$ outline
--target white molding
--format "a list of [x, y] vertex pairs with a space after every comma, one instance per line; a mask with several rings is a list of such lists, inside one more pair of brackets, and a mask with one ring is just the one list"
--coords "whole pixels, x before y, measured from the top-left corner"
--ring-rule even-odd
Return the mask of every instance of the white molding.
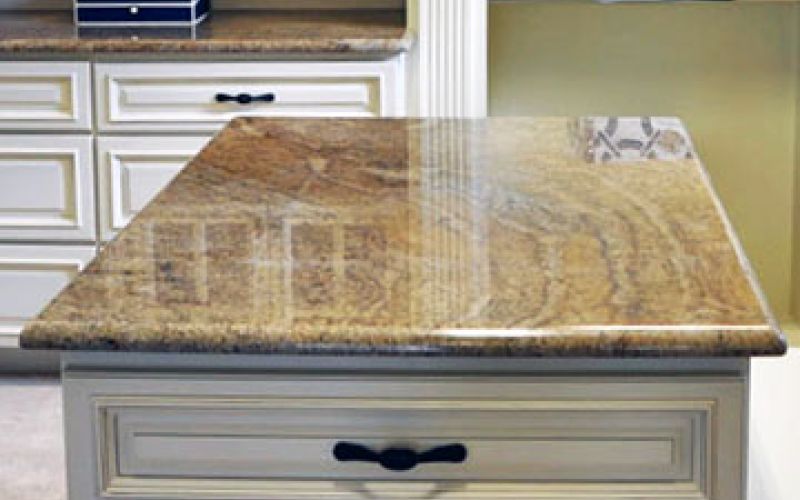
[[410, 99], [409, 115], [429, 117], [481, 117], [487, 115], [487, 37], [488, 0], [409, 0], [407, 6], [409, 30], [416, 36], [417, 43], [413, 52], [413, 62], [410, 66], [408, 88], [415, 92]]

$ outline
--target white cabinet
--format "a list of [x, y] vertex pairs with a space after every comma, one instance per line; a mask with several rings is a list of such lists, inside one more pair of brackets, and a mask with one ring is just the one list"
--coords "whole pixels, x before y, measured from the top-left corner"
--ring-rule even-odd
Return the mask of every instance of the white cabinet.
[[95, 255], [95, 246], [0, 245], [0, 347], [16, 346], [18, 334], [24, 322], [37, 314]]
[[92, 141], [90, 136], [0, 135], [0, 239], [11, 240], [68, 240], [93, 242], [95, 238], [95, 216]]
[[[386, 60], [342, 61], [170, 62], [0, 61], [0, 291], [0, 343], [15, 344], [17, 332], [25, 320], [35, 315], [93, 254], [95, 246], [114, 237], [156, 195], [227, 121], [238, 116], [289, 116], [371, 117], [404, 115], [406, 109], [404, 61], [403, 55]], [[218, 94], [228, 96], [231, 100], [219, 103]]]
[[91, 126], [91, 104], [90, 63], [86, 62], [0, 62], [0, 130], [89, 130]]
[[[372, 117], [401, 115], [405, 109], [401, 67], [398, 61], [333, 62], [188, 63], [105, 63], [95, 65], [99, 130], [104, 131], [136, 130], [213, 131], [219, 129], [229, 120], [238, 116], [287, 116], [292, 117], [329, 116]], [[252, 102], [242, 103], [234, 101], [238, 95], [245, 95]], [[217, 96], [223, 94], [230, 101], [218, 102]]]
[[[71, 499], [153, 498], [190, 499], [194, 498], [275, 500], [325, 498], [344, 500], [429, 498], [463, 500], [568, 498], [717, 500], [740, 499], [742, 411], [745, 385], [738, 377], [600, 376], [583, 375], [535, 376], [385, 374], [281, 374], [214, 371], [157, 373], [117, 376], [112, 372], [81, 372], [80, 360], [75, 375], [65, 372], [65, 415], [71, 430], [67, 439]], [[377, 454], [394, 447], [420, 454], [443, 446], [460, 446], [462, 451], [400, 469], [350, 454], [346, 461], [335, 451], [342, 446], [358, 446]], [[359, 367], [358, 359], [346, 365]]]
[[210, 137], [135, 136], [137, 137], [100, 137], [97, 141], [98, 165], [97, 171], [100, 236], [104, 241], [114, 237], [117, 231], [125, 227], [136, 213], [142, 209], [185, 165], [208, 141]]

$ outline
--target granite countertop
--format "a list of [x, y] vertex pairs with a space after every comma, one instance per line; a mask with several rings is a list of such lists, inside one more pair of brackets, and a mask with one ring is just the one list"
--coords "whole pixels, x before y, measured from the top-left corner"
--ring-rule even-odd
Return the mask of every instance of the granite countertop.
[[770, 315], [681, 122], [673, 119], [544, 119], [500, 118], [481, 120], [302, 120], [243, 118], [232, 121], [118, 237], [21, 334], [22, 347], [89, 350], [410, 355], [516, 356], [740, 356], [783, 353], [785, 340]]
[[131, 28], [127, 29], [87, 28], [78, 29], [74, 26], [71, 12], [57, 11], [53, 12], [3, 12], [0, 16], [0, 54], [73, 53], [191, 53], [291, 54], [304, 53], [319, 55], [330, 54], [352, 54], [387, 56], [407, 50], [413, 41], [406, 31], [405, 12], [398, 11], [214, 11], [207, 20], [195, 28]]

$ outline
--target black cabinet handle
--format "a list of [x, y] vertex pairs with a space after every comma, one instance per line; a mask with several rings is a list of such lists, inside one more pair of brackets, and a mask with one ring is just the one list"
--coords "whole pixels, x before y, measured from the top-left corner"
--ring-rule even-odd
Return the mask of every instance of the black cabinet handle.
[[222, 103], [229, 102], [235, 102], [242, 105], [251, 103], [255, 101], [266, 102], [271, 102], [275, 101], [275, 96], [273, 93], [269, 93], [258, 95], [253, 95], [246, 93], [241, 93], [234, 95], [223, 93], [216, 93], [215, 98], [216, 102]]
[[373, 450], [360, 444], [348, 442], [339, 442], [334, 446], [333, 455], [338, 461], [345, 462], [351, 461], [377, 463], [387, 470], [398, 471], [408, 471], [423, 463], [463, 463], [467, 456], [467, 448], [461, 444], [452, 444], [435, 447], [420, 453], [408, 448], [391, 447], [379, 452]]

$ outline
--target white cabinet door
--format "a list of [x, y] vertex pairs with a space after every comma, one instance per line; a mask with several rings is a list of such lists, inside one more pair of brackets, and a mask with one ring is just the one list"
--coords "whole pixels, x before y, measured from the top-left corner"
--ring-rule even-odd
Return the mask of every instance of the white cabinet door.
[[35, 62], [0, 62], [0, 130], [89, 130], [91, 126], [91, 93], [90, 62], [63, 62], [37, 61]]
[[130, 221], [183, 167], [209, 141], [211, 137], [171, 137], [167, 136], [151, 137], [101, 137], [97, 139], [98, 162], [98, 192], [100, 235], [103, 240], [112, 239], [118, 231], [126, 226]]
[[0, 347], [16, 346], [18, 342], [18, 334], [25, 321], [34, 317], [95, 255], [95, 246], [48, 246], [0, 245]]
[[60, 240], [91, 241], [95, 240], [94, 191], [92, 140], [89, 136], [54, 136], [0, 135], [0, 240]]
[[[95, 75], [99, 114], [98, 127], [104, 131], [135, 130], [215, 131], [236, 116], [281, 116], [298, 117], [329, 116], [370, 117], [401, 115], [404, 111], [401, 59], [386, 61], [330, 62], [184, 63], [97, 63]], [[252, 102], [242, 103], [234, 101], [238, 95], [250, 96]], [[218, 102], [218, 95], [225, 99], [230, 101]]]

